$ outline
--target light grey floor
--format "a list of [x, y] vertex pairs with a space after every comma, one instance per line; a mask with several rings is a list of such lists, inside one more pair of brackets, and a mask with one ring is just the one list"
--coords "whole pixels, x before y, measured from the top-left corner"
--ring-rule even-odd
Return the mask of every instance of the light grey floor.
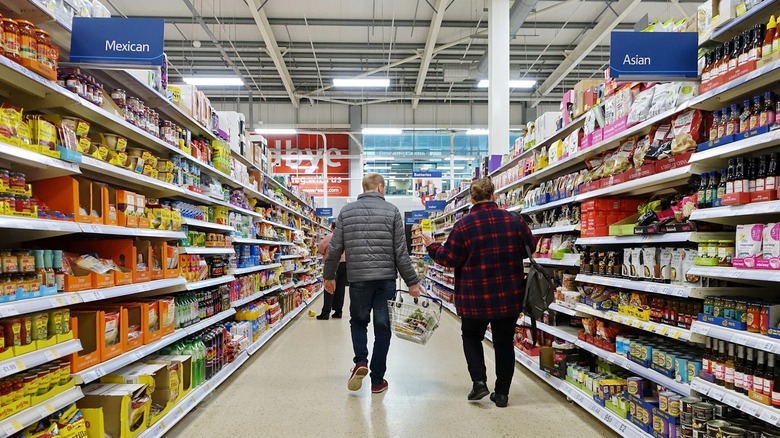
[[[445, 310], [440, 327], [425, 347], [394, 338], [391, 345], [386, 378], [389, 383], [389, 391], [380, 395], [371, 395], [369, 379], [365, 379], [363, 388], [356, 392], [347, 391], [346, 385], [352, 363], [352, 353], [348, 319], [320, 321], [302, 314], [245, 364], [197, 408], [185, 417], [168, 435], [174, 437], [436, 437], [611, 437], [616, 435], [608, 428], [522, 367], [517, 365], [508, 408], [500, 409], [486, 398], [477, 404], [466, 401], [470, 383], [460, 343], [459, 321]], [[489, 379], [494, 379], [491, 346], [485, 342]], [[309, 308], [320, 311], [322, 297]]]

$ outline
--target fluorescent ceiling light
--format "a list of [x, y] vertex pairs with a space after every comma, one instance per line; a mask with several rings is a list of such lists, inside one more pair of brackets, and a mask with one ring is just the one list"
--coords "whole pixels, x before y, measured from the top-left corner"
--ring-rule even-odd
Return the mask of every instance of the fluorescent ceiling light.
[[342, 87], [365, 88], [388, 88], [390, 80], [386, 78], [359, 78], [355, 79], [345, 78], [343, 79], [334, 79], [333, 83], [335, 87]]
[[388, 170], [392, 168], [389, 166], [375, 166], [367, 165], [363, 167], [366, 169], [371, 169]]
[[258, 134], [283, 135], [293, 135], [297, 133], [297, 130], [293, 128], [256, 128], [254, 132]]
[[[523, 88], [527, 89], [535, 86], [537, 81], [535, 80], [509, 80], [509, 88]], [[487, 88], [489, 85], [489, 80], [483, 79], [478, 83], [477, 88]]]
[[243, 86], [244, 84], [243, 80], [237, 77], [183, 77], [184, 82], [191, 85], [200, 86]]
[[400, 135], [404, 132], [399, 128], [362, 128], [362, 135]]
[[466, 135], [488, 135], [489, 131], [486, 129], [469, 129], [466, 131]]

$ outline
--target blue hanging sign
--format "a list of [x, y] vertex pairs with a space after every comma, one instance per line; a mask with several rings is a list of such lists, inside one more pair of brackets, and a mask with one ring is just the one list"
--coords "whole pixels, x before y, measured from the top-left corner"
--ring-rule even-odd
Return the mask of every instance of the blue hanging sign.
[[425, 211], [444, 211], [444, 210], [446, 206], [446, 200], [430, 200], [425, 202]]
[[420, 210], [416, 210], [411, 212], [411, 218], [417, 220], [426, 219], [430, 216], [429, 215], [427, 211]]
[[610, 78], [628, 81], [668, 81], [682, 79], [694, 79], [698, 77], [698, 34], [694, 32], [611, 32], [610, 47]]
[[164, 20], [160, 18], [94, 18], [74, 17], [72, 26], [70, 62], [77, 63], [120, 65], [159, 66], [163, 65]]
[[405, 224], [408, 225], [414, 225], [418, 223], [419, 221], [419, 219], [411, 218], [413, 217], [406, 217], [405, 220]]
[[333, 213], [333, 208], [316, 208], [316, 209], [315, 213], [317, 217], [332, 217]]
[[412, 177], [415, 178], [442, 178], [442, 172], [440, 171], [416, 171], [412, 173]]

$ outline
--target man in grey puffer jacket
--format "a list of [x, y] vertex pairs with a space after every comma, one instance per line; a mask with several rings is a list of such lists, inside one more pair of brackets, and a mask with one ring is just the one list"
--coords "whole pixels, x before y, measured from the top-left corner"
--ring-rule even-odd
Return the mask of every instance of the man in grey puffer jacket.
[[367, 327], [373, 309], [375, 338], [370, 368], [373, 393], [383, 393], [389, 385], [384, 378], [391, 334], [387, 301], [393, 298], [396, 292], [396, 279], [399, 271], [413, 297], [422, 293], [418, 277], [408, 254], [403, 222], [399, 210], [384, 199], [385, 187], [384, 177], [376, 173], [369, 173], [362, 178], [364, 193], [359, 196], [357, 201], [346, 205], [339, 214], [327, 254], [324, 267], [325, 290], [330, 294], [334, 292], [336, 272], [341, 254], [346, 251], [347, 274], [349, 282], [351, 329], [355, 366], [351, 372], [348, 388], [353, 391], [360, 389], [363, 379], [368, 373]]

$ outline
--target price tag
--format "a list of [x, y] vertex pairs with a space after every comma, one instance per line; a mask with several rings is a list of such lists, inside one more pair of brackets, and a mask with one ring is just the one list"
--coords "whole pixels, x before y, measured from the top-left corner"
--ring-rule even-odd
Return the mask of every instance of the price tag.
[[705, 336], [709, 333], [710, 328], [703, 323], [699, 323], [701, 324], [694, 324], [693, 326], [694, 332], [698, 333]]
[[632, 326], [636, 328], [640, 328], [642, 324], [641, 321], [637, 320], [633, 320], [631, 323]]
[[656, 285], [652, 285], [647, 287], [647, 291], [651, 293], [655, 293], [657, 291], [657, 287]]
[[748, 340], [748, 337], [744, 335], [734, 335], [731, 340], [731, 342], [737, 344], [742, 345], [746, 345]]
[[23, 426], [20, 423], [20, 427], [18, 429], [12, 424], [14, 423], [3, 424], [3, 430], [7, 436], [13, 435], [15, 433], [19, 430], [21, 430]]
[[10, 317], [18, 315], [19, 313], [15, 306], [13, 305], [0, 305], [0, 317]]
[[780, 420], [780, 414], [768, 410], [764, 410], [764, 411], [761, 415], [761, 419], [768, 422], [772, 424], [777, 424]]
[[48, 350], [44, 351], [44, 358], [45, 356], [47, 362], [52, 361], [58, 357], [61, 357], [57, 354], [56, 350]]
[[718, 389], [713, 389], [709, 394], [710, 397], [719, 401], [722, 401], [725, 395], [726, 394], [722, 391]]
[[625, 423], [621, 423], [618, 429], [620, 433], [625, 432], [627, 428], [627, 425]]
[[649, 323], [645, 322], [641, 322], [640, 324], [640, 328], [643, 330], [650, 331], [653, 329], [649, 328], [652, 326]]
[[656, 327], [655, 324], [649, 323], [647, 326], [646, 330], [655, 332]]
[[746, 405], [741, 409], [745, 412], [753, 416], [758, 417], [759, 409], [760, 408], [752, 403], [746, 403]]
[[671, 294], [671, 287], [667, 286], [665, 287], [663, 287], [661, 291], [662, 294], [669, 295]]
[[613, 423], [614, 417], [612, 417], [608, 412], [606, 412], [603, 418], [604, 422], [605, 422], [610, 425]]
[[731, 272], [731, 277], [734, 278], [740, 278], [744, 275], [743, 271], [737, 270], [733, 270], [735, 271]]
[[152, 290], [151, 289], [150, 285], [145, 283], [140, 283], [142, 284], [138, 285], [140, 290], [144, 292], [148, 291]]
[[38, 409], [39, 415], [42, 417], [46, 417], [52, 413], [54, 411], [50, 411], [46, 406], [39, 406]]
[[61, 297], [57, 297], [49, 299], [49, 302], [52, 308], [66, 306], [67, 304], [63, 298]]
[[60, 225], [56, 223], [50, 222], [48, 222], [45, 224], [47, 229], [51, 231], [60, 231], [61, 229]]
[[632, 363], [631, 361], [627, 359], [623, 359], [622, 362], [621, 366], [627, 370], [631, 371], [632, 369]]
[[101, 233], [102, 229], [96, 225], [90, 224], [80, 224], [80, 226], [83, 232], [92, 233]]
[[135, 351], [134, 353], [134, 357], [136, 361], [141, 359], [145, 356], [143, 352], [141, 351]]
[[600, 415], [601, 411], [601, 409], [599, 405], [593, 404], [592, 406], [591, 404], [590, 410], [596, 415]]
[[679, 339], [682, 333], [679, 330], [672, 332], [671, 337], [674, 339]]
[[672, 295], [679, 297], [685, 297], [686, 295], [686, 290], [683, 288], [674, 288]]
[[10, 375], [23, 370], [25, 368], [19, 369], [19, 368], [16, 362], [10, 362], [0, 366], [0, 372], [4, 375]]
[[668, 332], [668, 327], [664, 326], [662, 326], [659, 331], [660, 334], [666, 336]]
[[767, 341], [763, 342], [759, 342], [760, 346], [758, 348], [762, 349], [769, 352], [773, 352], [775, 347], [774, 343], [770, 341]]
[[698, 380], [694, 380], [691, 384], [691, 388], [696, 391], [702, 394], [707, 395], [708, 395], [709, 391], [710, 391], [710, 387], [702, 383]]

